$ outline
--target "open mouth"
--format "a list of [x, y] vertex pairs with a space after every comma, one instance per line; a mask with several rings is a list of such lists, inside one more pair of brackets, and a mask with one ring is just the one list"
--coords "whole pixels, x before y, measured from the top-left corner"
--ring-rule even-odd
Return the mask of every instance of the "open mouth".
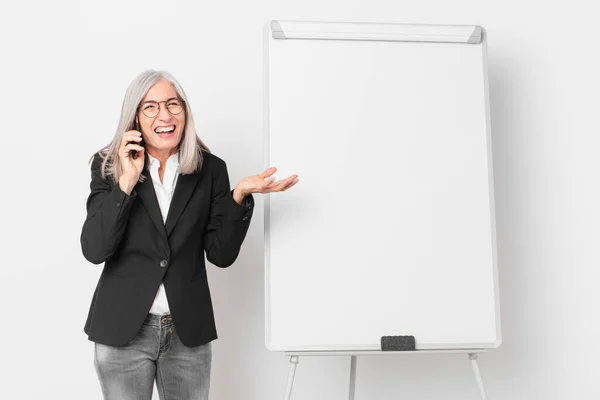
[[168, 138], [172, 136], [175, 130], [175, 125], [172, 125], [168, 126], [164, 126], [155, 128], [155, 132], [159, 137], [164, 138]]

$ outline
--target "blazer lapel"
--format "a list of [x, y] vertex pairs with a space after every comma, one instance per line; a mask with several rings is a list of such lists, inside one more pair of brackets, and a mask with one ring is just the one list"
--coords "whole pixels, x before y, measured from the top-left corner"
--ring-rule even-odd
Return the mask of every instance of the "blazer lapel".
[[146, 178], [143, 182], [136, 183], [135, 190], [142, 201], [150, 216], [153, 222], [162, 236], [167, 240], [167, 235], [160, 208], [149, 170], [145, 168], [143, 172]]
[[185, 175], [179, 174], [170, 205], [165, 225], [166, 231], [166, 235], [169, 237], [176, 224], [188, 203], [189, 200], [195, 188], [200, 176], [200, 173], [194, 173]]

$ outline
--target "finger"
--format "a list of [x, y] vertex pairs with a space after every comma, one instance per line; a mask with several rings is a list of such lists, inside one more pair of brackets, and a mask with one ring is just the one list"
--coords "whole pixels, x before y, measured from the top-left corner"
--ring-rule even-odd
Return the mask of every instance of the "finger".
[[264, 179], [270, 176], [276, 172], [277, 168], [275, 167], [270, 167], [262, 173], [257, 175], [261, 178]]
[[262, 193], [281, 192], [282, 192], [288, 189], [296, 184], [299, 180], [290, 181], [286, 180], [281, 181], [278, 186], [273, 185], [273, 186], [266, 188], [266, 191]]
[[265, 184], [259, 187], [259, 192], [262, 193], [269, 193], [274, 192], [279, 190], [279, 188], [277, 185], [280, 183], [275, 183], [273, 178], [272, 177], [269, 181], [265, 181]]
[[282, 191], [282, 192], [287, 190], [289, 189], [299, 182], [299, 180], [297, 179], [294, 181], [289, 185], [280, 191]]
[[127, 136], [122, 139], [120, 146], [124, 146], [129, 143], [139, 143], [143, 140], [141, 137], [135, 136]]
[[297, 178], [299, 176], [296, 174], [281, 180], [275, 183], [273, 186], [282, 185], [283, 183], [283, 185], [287, 184]]
[[140, 136], [142, 135], [140, 131], [134, 130], [130, 130], [122, 133], [123, 136], [128, 135]]
[[135, 144], [132, 143], [125, 146], [125, 149], [131, 150], [142, 151], [144, 150], [144, 146], [143, 148], [142, 146]]
[[141, 132], [135, 130], [131, 130], [122, 133], [122, 138], [129, 136], [135, 136], [139, 137], [142, 136]]
[[276, 192], [280, 191], [288, 185], [289, 181], [286, 179], [285, 179], [269, 186], [268, 188], [270, 192]]
[[138, 142], [142, 140], [142, 138], [141, 136], [133, 135], [126, 135], [125, 137], [124, 135], [122, 142], [130, 142], [128, 141]]
[[295, 179], [287, 178], [283, 181], [282, 180], [282, 185], [281, 190], [283, 190], [287, 188], [291, 184], [295, 181], [293, 180]]
[[120, 151], [123, 151], [128, 144], [134, 144], [142, 142], [140, 137], [130, 136], [126, 136], [128, 137], [124, 137], [120, 145]]

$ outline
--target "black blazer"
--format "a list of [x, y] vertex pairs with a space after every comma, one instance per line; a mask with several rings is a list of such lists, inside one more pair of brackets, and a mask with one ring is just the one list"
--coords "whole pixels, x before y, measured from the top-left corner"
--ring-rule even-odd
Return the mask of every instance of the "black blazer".
[[105, 264], [92, 298], [84, 330], [89, 340], [113, 346], [125, 345], [135, 337], [149, 311], [161, 282], [164, 283], [173, 323], [183, 344], [190, 347], [204, 344], [217, 338], [214, 316], [207, 278], [204, 253], [210, 262], [219, 267], [228, 267], [236, 260], [250, 223], [254, 205], [252, 194], [246, 196], [244, 205], [240, 205], [233, 200], [226, 164], [221, 158], [203, 151], [204, 161], [202, 170], [198, 173], [179, 175], [165, 223], [162, 218], [150, 172], [145, 168], [146, 181], [138, 182], [129, 196], [109, 177], [102, 179], [100, 173], [101, 157], [96, 153], [91, 168], [91, 192], [87, 200], [87, 216], [82, 228], [81, 241], [83, 256], [93, 264]]

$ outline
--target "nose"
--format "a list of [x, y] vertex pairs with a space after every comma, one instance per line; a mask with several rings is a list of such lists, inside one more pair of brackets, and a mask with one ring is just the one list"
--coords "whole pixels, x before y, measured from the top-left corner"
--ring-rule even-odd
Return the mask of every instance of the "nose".
[[160, 105], [159, 110], [159, 114], [158, 116], [160, 121], [170, 121], [171, 117], [171, 115], [169, 112], [165, 103], [161, 104]]

